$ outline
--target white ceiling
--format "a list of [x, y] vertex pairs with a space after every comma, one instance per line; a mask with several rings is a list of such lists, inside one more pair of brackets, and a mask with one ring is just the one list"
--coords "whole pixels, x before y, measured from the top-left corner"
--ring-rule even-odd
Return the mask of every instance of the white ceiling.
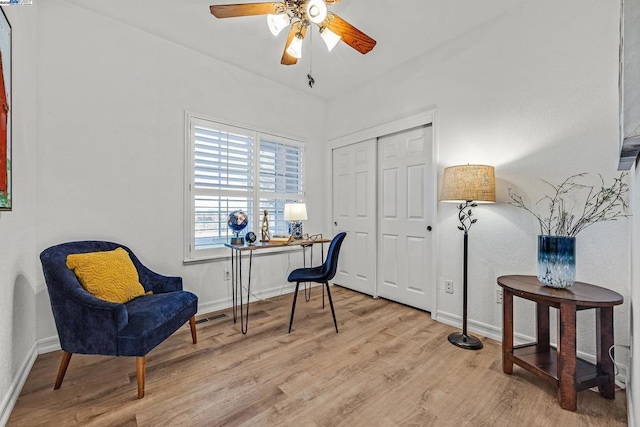
[[[307, 35], [303, 49], [303, 58], [294, 66], [279, 65], [287, 35], [285, 30], [276, 38], [268, 31], [265, 16], [218, 19], [209, 13], [210, 4], [248, 3], [244, 0], [67, 0], [77, 5], [243, 69], [325, 99], [341, 94], [388, 71], [396, 66], [505, 12], [524, 0], [345, 0], [328, 8], [377, 41], [377, 45], [370, 53], [363, 55], [341, 42], [330, 54], [314, 28]], [[312, 89], [307, 86], [307, 75], [311, 67], [316, 83]]]

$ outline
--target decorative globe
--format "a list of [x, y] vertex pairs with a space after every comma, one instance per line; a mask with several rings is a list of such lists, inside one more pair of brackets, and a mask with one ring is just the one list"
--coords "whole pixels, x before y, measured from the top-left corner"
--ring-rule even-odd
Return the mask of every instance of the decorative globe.
[[236, 235], [247, 227], [248, 223], [248, 215], [244, 212], [240, 210], [237, 210], [230, 213], [228, 219], [227, 223], [230, 229], [234, 231]]

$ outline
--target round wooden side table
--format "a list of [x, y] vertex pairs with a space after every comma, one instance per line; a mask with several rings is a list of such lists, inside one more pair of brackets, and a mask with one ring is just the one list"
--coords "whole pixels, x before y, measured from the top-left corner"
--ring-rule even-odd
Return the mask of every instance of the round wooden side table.
[[[558, 387], [558, 398], [561, 408], [574, 411], [577, 409], [577, 391], [597, 386], [600, 392], [605, 398], [614, 399], [615, 379], [613, 363], [608, 354], [609, 348], [614, 344], [613, 307], [622, 304], [624, 298], [614, 291], [586, 283], [576, 282], [571, 288], [561, 289], [548, 287], [539, 282], [535, 276], [511, 275], [498, 277], [497, 282], [503, 289], [503, 338], [502, 345], [503, 371], [508, 374], [513, 373], [513, 363]], [[513, 296], [536, 302], [536, 315], [537, 342], [516, 346], [513, 342]], [[596, 309], [596, 365], [576, 357], [576, 311], [587, 309]], [[549, 307], [558, 308], [558, 344], [556, 349], [550, 345], [549, 322]]]

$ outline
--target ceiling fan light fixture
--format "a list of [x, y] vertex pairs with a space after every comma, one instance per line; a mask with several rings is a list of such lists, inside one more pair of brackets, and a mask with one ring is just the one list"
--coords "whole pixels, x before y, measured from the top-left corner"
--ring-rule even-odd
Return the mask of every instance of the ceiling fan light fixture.
[[302, 49], [303, 39], [299, 33], [295, 35], [286, 51], [289, 55], [299, 60], [302, 56]]
[[270, 31], [274, 36], [278, 36], [281, 31], [285, 28], [289, 26], [290, 22], [290, 17], [285, 13], [281, 14], [267, 14], [267, 23]]
[[324, 28], [320, 30], [320, 35], [327, 47], [329, 52], [331, 52], [341, 39], [341, 37], [327, 28], [328, 27], [324, 27]]
[[267, 17], [267, 23], [271, 33], [276, 37], [288, 25], [287, 37], [280, 63], [286, 66], [295, 65], [302, 56], [302, 45], [307, 31], [313, 23], [317, 26], [329, 51], [331, 51], [340, 40], [363, 55], [369, 52], [376, 46], [376, 41], [333, 12], [327, 10], [328, 5], [334, 5], [342, 0], [273, 0], [268, 2], [211, 5], [209, 9], [212, 15], [218, 18], [228, 18], [261, 15]]
[[305, 11], [308, 18], [310, 22], [317, 24], [322, 23], [325, 19], [327, 15], [327, 7], [324, 0], [309, 0], [306, 5]]

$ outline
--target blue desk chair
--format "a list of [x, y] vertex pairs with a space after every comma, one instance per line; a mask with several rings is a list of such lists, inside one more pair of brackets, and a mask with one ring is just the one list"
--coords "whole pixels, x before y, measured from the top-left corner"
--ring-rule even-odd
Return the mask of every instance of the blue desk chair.
[[[61, 244], [44, 250], [40, 256], [55, 322], [63, 354], [54, 389], [60, 388], [73, 353], [121, 356], [135, 356], [138, 398], [144, 398], [146, 354], [167, 338], [188, 321], [190, 326], [193, 344], [197, 342], [195, 319], [198, 299], [196, 295], [182, 290], [182, 278], [162, 276], [145, 267], [127, 247], [115, 243], [99, 241], [81, 241]], [[145, 292], [152, 291], [153, 295], [141, 296], [123, 304], [110, 302], [97, 298], [82, 287], [76, 275], [66, 264], [67, 256], [71, 254], [106, 251], [111, 251], [120, 247], [127, 251], [137, 271]]]
[[289, 334], [291, 331], [295, 309], [299, 288], [300, 282], [310, 282], [323, 283], [325, 284], [336, 331], [338, 334], [338, 328], [328, 282], [335, 276], [337, 269], [339, 252], [343, 241], [346, 236], [347, 232], [340, 232], [332, 240], [329, 247], [325, 263], [321, 266], [308, 268], [300, 268], [292, 271], [288, 277], [288, 282], [296, 282], [296, 286], [294, 296], [289, 327]]

